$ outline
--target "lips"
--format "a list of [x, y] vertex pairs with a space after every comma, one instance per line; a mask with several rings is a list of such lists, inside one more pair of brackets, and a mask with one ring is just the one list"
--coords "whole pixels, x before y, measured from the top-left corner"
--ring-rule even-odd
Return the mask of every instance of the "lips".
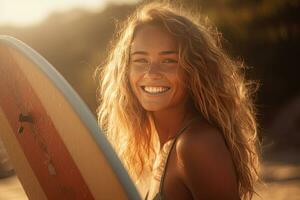
[[141, 86], [142, 90], [147, 93], [150, 94], [161, 94], [166, 92], [170, 90], [170, 87], [162, 86]]

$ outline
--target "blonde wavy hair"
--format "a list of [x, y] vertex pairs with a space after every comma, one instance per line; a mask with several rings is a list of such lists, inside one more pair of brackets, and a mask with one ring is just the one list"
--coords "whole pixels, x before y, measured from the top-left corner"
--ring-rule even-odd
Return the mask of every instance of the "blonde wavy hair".
[[141, 27], [148, 24], [155, 24], [163, 27], [171, 34], [177, 38], [179, 45], [179, 63], [185, 70], [189, 77], [189, 92], [195, 108], [208, 122], [221, 130], [233, 160], [238, 179], [239, 194], [242, 199], [251, 199], [254, 192], [254, 184], [258, 178], [259, 157], [258, 151], [257, 128], [255, 116], [255, 110], [252, 100], [253, 83], [245, 80], [243, 71], [244, 67], [242, 63], [232, 59], [222, 50], [220, 35], [214, 27], [209, 25], [207, 21], [198, 16], [194, 16], [187, 12], [173, 7], [168, 4], [153, 3], [140, 6], [126, 21], [119, 25], [107, 59], [104, 65], [98, 68], [100, 83], [98, 90], [98, 97], [100, 105], [97, 111], [99, 124], [120, 157], [132, 178], [136, 181], [146, 167], [150, 169], [155, 156], [154, 149], [154, 142], [155, 129], [148, 114], [141, 106], [130, 87], [128, 75], [130, 58], [130, 47], [136, 31]]

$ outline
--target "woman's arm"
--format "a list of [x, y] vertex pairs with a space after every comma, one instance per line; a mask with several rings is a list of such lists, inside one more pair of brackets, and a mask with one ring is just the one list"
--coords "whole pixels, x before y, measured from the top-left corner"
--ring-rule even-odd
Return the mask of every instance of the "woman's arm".
[[180, 137], [176, 146], [178, 161], [178, 168], [180, 176], [183, 182], [189, 189], [194, 199], [227, 200], [232, 200], [239, 199], [238, 191], [237, 180], [233, 163], [231, 156], [225, 144], [225, 142], [221, 134], [217, 129], [210, 127], [200, 128], [203, 129], [191, 130]]

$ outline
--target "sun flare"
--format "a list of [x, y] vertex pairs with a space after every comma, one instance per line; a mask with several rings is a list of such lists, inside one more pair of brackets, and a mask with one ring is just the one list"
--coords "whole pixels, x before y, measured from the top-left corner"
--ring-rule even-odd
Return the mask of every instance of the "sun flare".
[[0, 25], [23, 26], [27, 26], [36, 24], [42, 21], [50, 14], [54, 12], [62, 12], [70, 10], [76, 8], [80, 8], [85, 9], [91, 11], [96, 11], [100, 10], [105, 7], [108, 3], [134, 3], [138, 0], [132, 0], [128, 1], [124, 0], [67, 0], [54, 0], [50, 1], [46, 0], [0, 0]]

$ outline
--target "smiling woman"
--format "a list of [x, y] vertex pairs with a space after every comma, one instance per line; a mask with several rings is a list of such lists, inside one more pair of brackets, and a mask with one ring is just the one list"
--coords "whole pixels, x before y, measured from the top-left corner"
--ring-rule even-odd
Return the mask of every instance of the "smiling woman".
[[138, 29], [132, 43], [131, 48], [130, 69], [129, 76], [131, 87], [135, 95], [145, 110], [152, 111], [157, 111], [165, 109], [172, 106], [179, 106], [179, 103], [183, 107], [188, 96], [187, 88], [185, 84], [187, 78], [183, 68], [179, 67], [178, 45], [174, 37], [161, 27], [158, 27], [154, 25], [148, 25]]
[[219, 34], [207, 24], [178, 9], [166, 4], [152, 4], [141, 5], [123, 24], [116, 35], [116, 40], [108, 57], [105, 65], [98, 69], [100, 76], [98, 120], [100, 125], [115, 148], [136, 184], [145, 199], [204, 199], [217, 200], [250, 199], [254, 193], [254, 184], [258, 177], [257, 134], [256, 130], [255, 111], [251, 98], [251, 90], [241, 72], [243, 65], [231, 59], [221, 48]]

